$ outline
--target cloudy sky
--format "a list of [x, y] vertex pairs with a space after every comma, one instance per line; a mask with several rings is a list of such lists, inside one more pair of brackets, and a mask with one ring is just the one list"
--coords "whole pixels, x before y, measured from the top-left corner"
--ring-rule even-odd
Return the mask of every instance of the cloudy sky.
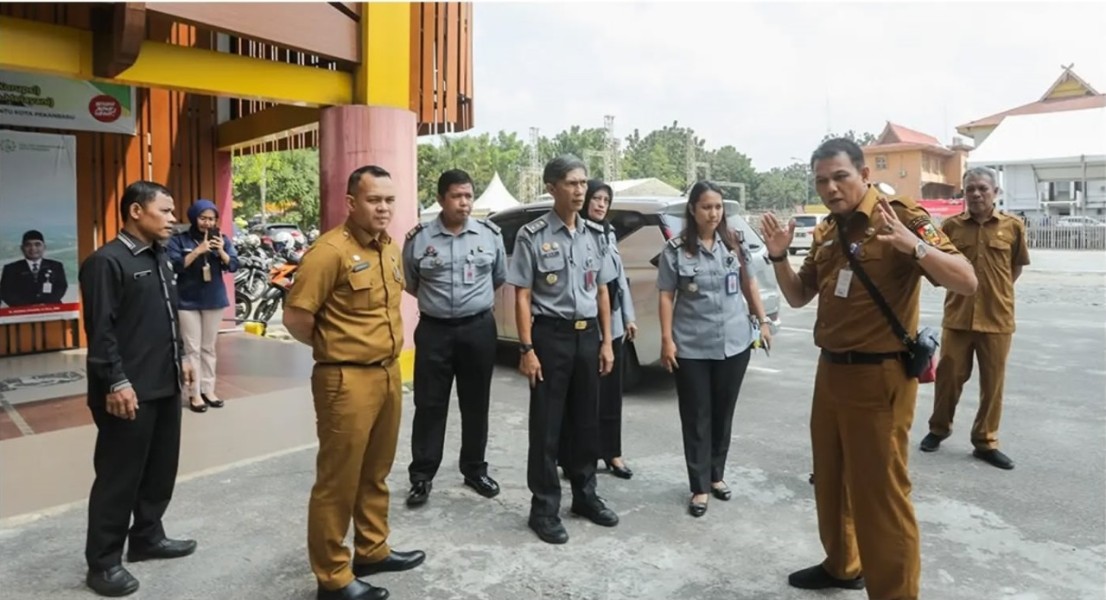
[[949, 143], [959, 124], [1038, 99], [1061, 72], [1060, 66], [1075, 62], [1075, 71], [1101, 92], [1106, 91], [1106, 51], [1103, 46], [1106, 3], [955, 2], [822, 3], [730, 2], [507, 3], [478, 1], [475, 6], [474, 44], [476, 133], [509, 130], [525, 137], [533, 125], [549, 136], [573, 124], [601, 128], [604, 114], [615, 115], [616, 136], [622, 138], [636, 128], [644, 133], [676, 120], [695, 129], [711, 149], [730, 143], [751, 157], [760, 170], [792, 163], [791, 157], [806, 157], [829, 128], [836, 132], [869, 130], [878, 134], [887, 120], [920, 130]]

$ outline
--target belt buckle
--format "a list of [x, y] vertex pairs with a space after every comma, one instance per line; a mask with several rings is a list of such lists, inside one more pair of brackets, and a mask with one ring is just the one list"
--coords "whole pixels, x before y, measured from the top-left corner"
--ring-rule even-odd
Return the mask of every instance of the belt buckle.
[[578, 320], [574, 322], [574, 329], [578, 331], [584, 331], [587, 327], [587, 320]]

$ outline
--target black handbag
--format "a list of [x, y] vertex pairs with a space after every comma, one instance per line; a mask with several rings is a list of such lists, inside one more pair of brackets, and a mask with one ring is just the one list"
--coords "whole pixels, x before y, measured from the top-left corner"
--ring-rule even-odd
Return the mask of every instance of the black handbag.
[[879, 291], [872, 282], [853, 253], [849, 251], [849, 245], [843, 229], [839, 228], [840, 243], [853, 271], [858, 277], [887, 320], [896, 336], [901, 340], [905, 347], [904, 358], [904, 366], [909, 377], [918, 378], [921, 383], [931, 383], [935, 375], [935, 360], [939, 343], [938, 333], [930, 327], [922, 327], [912, 338], [906, 331]]

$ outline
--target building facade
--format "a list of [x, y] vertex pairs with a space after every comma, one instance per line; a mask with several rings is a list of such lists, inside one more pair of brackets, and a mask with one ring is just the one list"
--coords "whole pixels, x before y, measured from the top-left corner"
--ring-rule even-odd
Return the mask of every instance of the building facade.
[[[75, 137], [75, 253], [80, 260], [119, 232], [118, 201], [128, 182], [147, 178], [167, 185], [174, 193], [182, 223], [190, 203], [200, 198], [213, 199], [220, 208], [223, 231], [232, 230], [231, 161], [232, 155], [317, 146], [320, 150], [321, 221], [325, 229], [341, 223], [346, 217], [345, 179], [355, 167], [372, 162], [392, 171], [400, 198], [391, 233], [398, 238], [417, 222], [416, 145], [418, 135], [465, 131], [473, 126], [472, 5], [462, 3], [6, 3], [0, 6], [0, 129], [29, 134], [55, 134]], [[40, 95], [48, 86], [45, 82], [81, 82], [123, 91], [122, 110], [134, 123], [123, 132], [75, 129], [63, 122], [50, 126], [13, 117], [14, 112], [33, 117], [27, 106], [55, 102]], [[0, 325], [0, 356], [75, 348], [84, 343], [79, 317]], [[87, 109], [96, 119], [121, 108], [93, 99]], [[414, 303], [404, 298], [404, 315], [410, 329], [416, 321]], [[404, 350], [405, 371], [409, 376], [413, 350]]]
[[951, 147], [944, 146], [935, 137], [888, 122], [875, 142], [863, 147], [866, 164], [870, 167], [872, 180], [890, 184], [900, 193], [919, 199], [949, 199], [958, 195], [969, 148], [954, 139]]

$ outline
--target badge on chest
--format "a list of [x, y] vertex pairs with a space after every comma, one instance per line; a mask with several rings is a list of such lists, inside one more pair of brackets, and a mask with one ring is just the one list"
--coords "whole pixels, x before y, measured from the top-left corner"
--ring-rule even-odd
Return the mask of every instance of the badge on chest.
[[849, 293], [853, 272], [849, 268], [844, 268], [839, 271], [834, 292], [835, 296], [842, 298], [847, 298]]
[[739, 280], [738, 273], [734, 272], [728, 272], [725, 277], [725, 283], [726, 293], [729, 295], [734, 295], [738, 293], [739, 289]]

